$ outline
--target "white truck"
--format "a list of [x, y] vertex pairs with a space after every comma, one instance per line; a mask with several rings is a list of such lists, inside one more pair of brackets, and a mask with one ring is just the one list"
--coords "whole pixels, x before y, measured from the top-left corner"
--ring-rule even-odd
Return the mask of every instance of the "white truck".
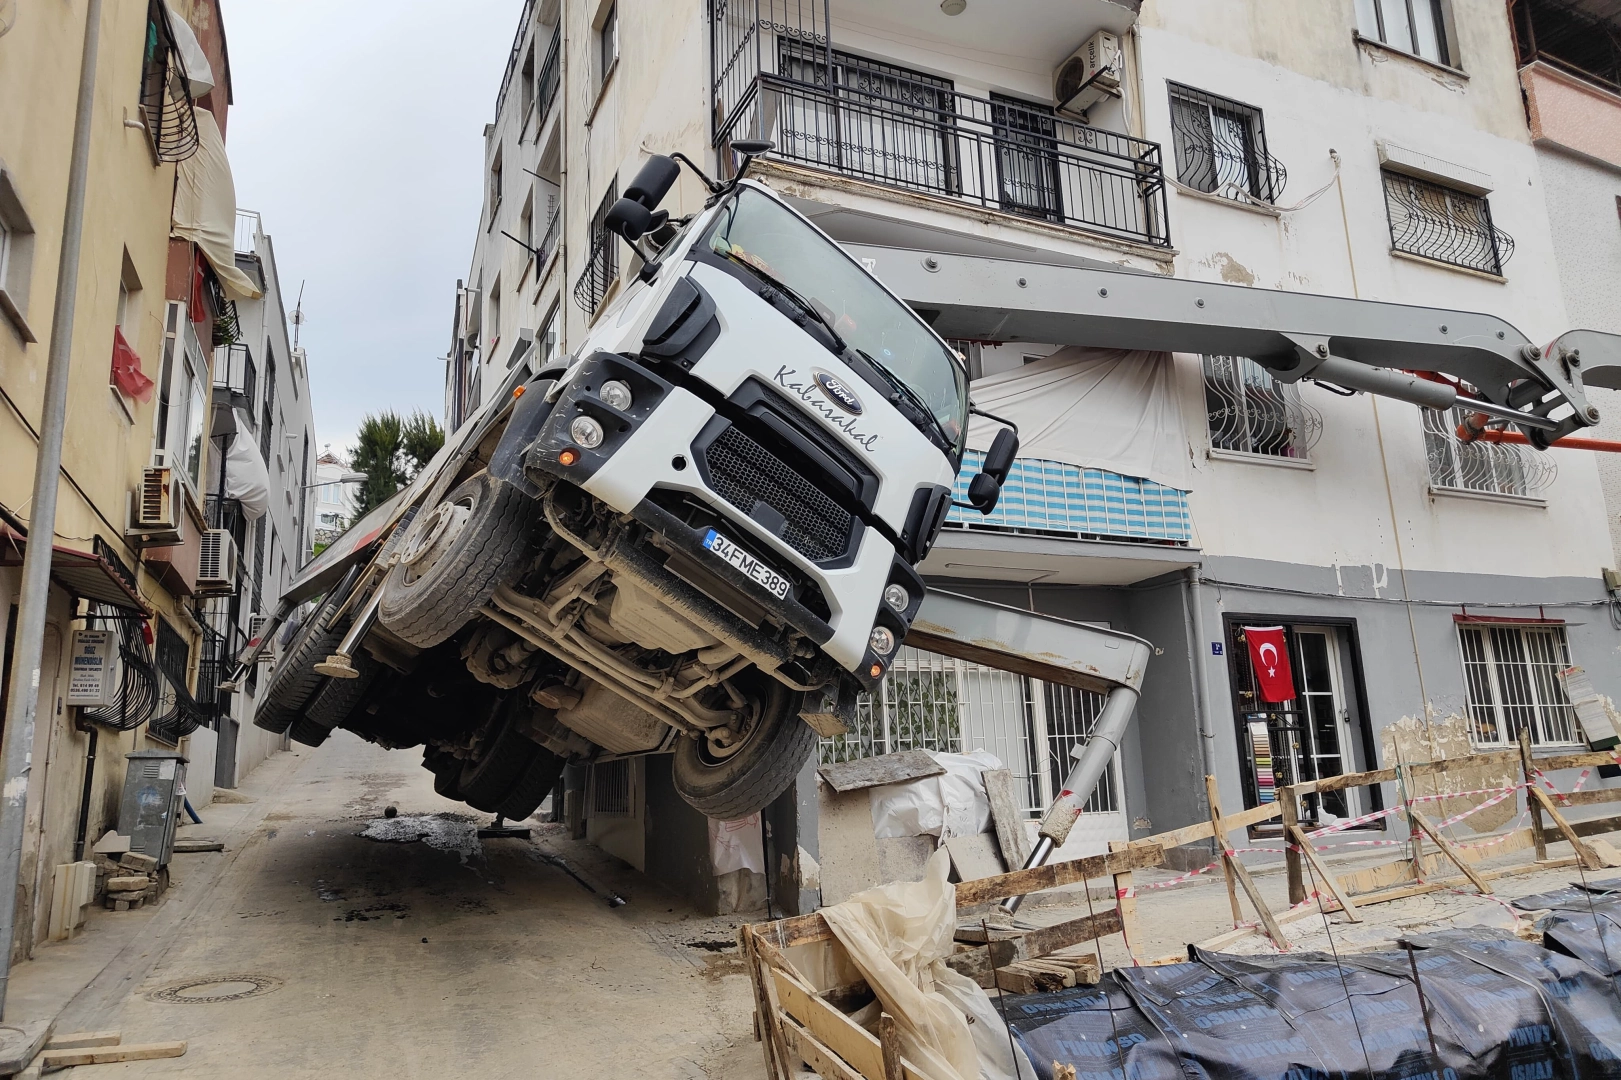
[[[314, 745], [339, 726], [392, 746], [421, 745], [441, 793], [510, 817], [526, 817], [554, 786], [565, 761], [673, 751], [673, 784], [686, 801], [714, 819], [740, 819], [769, 804], [799, 772], [820, 733], [834, 734], [890, 667], [925, 595], [917, 570], [949, 511], [969, 417], [963, 361], [927, 324], [822, 232], [765, 187], [743, 178], [709, 186], [705, 209], [677, 222], [657, 207], [680, 174], [674, 159], [653, 157], [607, 216], [607, 228], [634, 246], [642, 264], [575, 353], [502, 389], [397, 499], [366, 517], [304, 571], [288, 598], [323, 597], [291, 635], [255, 716], [258, 725]], [[1016, 435], [1004, 429], [969, 497], [988, 514], [1017, 451]]]

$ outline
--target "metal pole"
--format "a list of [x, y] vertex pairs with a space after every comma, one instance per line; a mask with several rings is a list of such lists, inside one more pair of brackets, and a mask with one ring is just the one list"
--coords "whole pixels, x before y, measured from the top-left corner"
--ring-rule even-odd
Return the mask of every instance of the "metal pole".
[[0, 1017], [4, 1016], [13, 941], [31, 752], [40, 685], [43, 638], [49, 594], [49, 585], [84, 217], [102, 0], [88, 0], [66, 203], [46, 373], [38, 451], [22, 577], [9, 699], [0, 754], [5, 783], [0, 790]]

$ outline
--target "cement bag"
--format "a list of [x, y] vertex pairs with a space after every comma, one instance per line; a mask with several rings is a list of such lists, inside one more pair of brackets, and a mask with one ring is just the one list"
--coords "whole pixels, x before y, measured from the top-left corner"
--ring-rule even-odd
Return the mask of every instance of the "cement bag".
[[[902, 1056], [937, 1080], [1016, 1080], [1007, 1032], [982, 988], [947, 968], [943, 959], [952, 952], [956, 921], [955, 888], [948, 882], [949, 856], [942, 848], [929, 859], [922, 881], [893, 883], [864, 891], [820, 912], [882, 1004], [882, 1009], [895, 1018], [902, 1045]], [[1023, 1078], [1034, 1076], [1028, 1061], [1019, 1062]]]
[[900, 783], [876, 786], [868, 790], [876, 838], [890, 838], [931, 835], [939, 837], [977, 835], [990, 829], [990, 806], [983, 779], [984, 771], [1004, 768], [1002, 763], [988, 751], [977, 750], [965, 755], [925, 751], [947, 771], [943, 774]]
[[739, 821], [723, 822], [712, 818], [708, 820], [711, 859], [714, 875], [718, 876], [744, 869], [759, 873], [765, 873], [761, 819], [759, 812]]

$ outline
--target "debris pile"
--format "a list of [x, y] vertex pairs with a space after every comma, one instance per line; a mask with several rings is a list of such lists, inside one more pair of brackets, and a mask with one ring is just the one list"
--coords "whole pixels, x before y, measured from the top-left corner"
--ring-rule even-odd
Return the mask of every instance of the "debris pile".
[[159, 868], [155, 858], [138, 852], [128, 851], [115, 856], [97, 853], [95, 857], [97, 872], [97, 894], [103, 896], [107, 910], [122, 911], [138, 909], [150, 900], [156, 900], [168, 887], [168, 873], [166, 868]]

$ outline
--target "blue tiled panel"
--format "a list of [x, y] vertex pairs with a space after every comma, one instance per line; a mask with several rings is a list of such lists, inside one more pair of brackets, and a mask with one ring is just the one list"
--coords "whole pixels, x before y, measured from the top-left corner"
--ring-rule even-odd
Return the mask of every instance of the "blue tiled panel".
[[[1063, 463], [1020, 457], [1012, 469], [995, 512], [988, 516], [954, 507], [947, 523], [1099, 536], [1190, 542], [1192, 534], [1187, 492], [1146, 480], [1097, 469], [1083, 469]], [[966, 502], [969, 483], [981, 468], [983, 452], [968, 450], [956, 483], [955, 498]]]

